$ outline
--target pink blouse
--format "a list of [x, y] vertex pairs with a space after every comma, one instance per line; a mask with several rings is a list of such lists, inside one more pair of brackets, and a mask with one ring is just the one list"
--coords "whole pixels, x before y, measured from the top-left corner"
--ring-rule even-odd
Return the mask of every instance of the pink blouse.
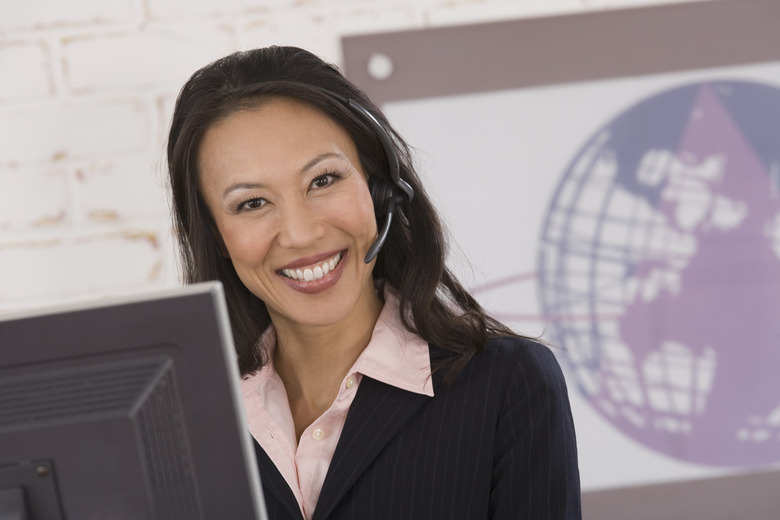
[[[245, 377], [242, 382], [244, 401], [250, 432], [271, 459], [295, 495], [305, 520], [311, 519], [327, 472], [350, 407], [363, 375], [410, 392], [433, 396], [429, 351], [427, 342], [403, 328], [398, 313], [398, 299], [394, 291], [385, 286], [385, 303], [375, 326], [371, 340], [341, 383], [338, 395], [328, 410], [306, 429], [297, 444], [293, 420], [284, 386], [271, 361], [254, 375]], [[260, 340], [274, 349], [276, 341], [275, 332], [271, 326]]]

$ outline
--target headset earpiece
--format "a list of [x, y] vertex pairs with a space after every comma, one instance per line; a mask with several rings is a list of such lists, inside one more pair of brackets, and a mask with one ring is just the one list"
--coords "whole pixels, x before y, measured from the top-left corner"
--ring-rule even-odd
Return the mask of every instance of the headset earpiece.
[[393, 187], [388, 183], [380, 179], [372, 178], [369, 183], [369, 187], [377, 220], [378, 222], [385, 213], [388, 199], [394, 195]]

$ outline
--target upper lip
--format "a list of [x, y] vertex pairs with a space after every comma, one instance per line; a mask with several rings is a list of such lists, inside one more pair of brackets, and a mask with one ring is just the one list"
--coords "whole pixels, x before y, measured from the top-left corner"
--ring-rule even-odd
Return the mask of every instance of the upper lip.
[[347, 250], [341, 250], [337, 249], [332, 251], [305, 257], [301, 257], [282, 267], [278, 270], [280, 271], [284, 269], [294, 269], [306, 267], [320, 263], [333, 257], [339, 253]]

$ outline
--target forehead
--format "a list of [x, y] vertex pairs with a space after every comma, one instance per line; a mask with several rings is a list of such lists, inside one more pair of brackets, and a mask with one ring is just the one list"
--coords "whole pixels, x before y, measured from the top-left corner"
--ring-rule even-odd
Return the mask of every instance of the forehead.
[[263, 102], [259, 105], [234, 112], [220, 120], [207, 129], [198, 149], [198, 168], [201, 176], [207, 176], [216, 171], [222, 175], [234, 171], [245, 171], [263, 166], [288, 169], [305, 164], [314, 156], [324, 153], [337, 151], [357, 162], [357, 153], [354, 143], [348, 133], [337, 123], [323, 112], [309, 104], [288, 97], [279, 97]]
[[347, 132], [335, 121], [321, 110], [309, 104], [291, 97], [276, 97], [260, 102], [256, 105], [240, 109], [220, 119], [206, 130], [200, 149], [204, 148], [204, 142], [225, 136], [229, 136], [234, 139], [240, 135], [249, 138], [254, 134], [265, 140], [279, 141], [300, 135], [300, 141], [320, 135], [324, 138], [352, 141]]

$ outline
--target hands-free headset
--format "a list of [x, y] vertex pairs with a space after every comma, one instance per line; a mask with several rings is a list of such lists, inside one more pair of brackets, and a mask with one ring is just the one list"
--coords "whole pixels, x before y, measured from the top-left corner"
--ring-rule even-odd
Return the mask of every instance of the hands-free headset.
[[307, 84], [308, 87], [321, 92], [341, 102], [360, 116], [374, 131], [381, 143], [386, 155], [389, 169], [388, 173], [393, 183], [392, 185], [380, 179], [372, 178], [370, 184], [370, 190], [375, 209], [379, 214], [382, 206], [386, 204], [386, 217], [376, 240], [369, 249], [364, 259], [365, 264], [375, 259], [385, 242], [399, 202], [409, 202], [413, 199], [414, 193], [413, 189], [407, 182], [400, 178], [400, 170], [398, 156], [389, 136], [381, 124], [374, 115], [357, 102], [325, 89]]

